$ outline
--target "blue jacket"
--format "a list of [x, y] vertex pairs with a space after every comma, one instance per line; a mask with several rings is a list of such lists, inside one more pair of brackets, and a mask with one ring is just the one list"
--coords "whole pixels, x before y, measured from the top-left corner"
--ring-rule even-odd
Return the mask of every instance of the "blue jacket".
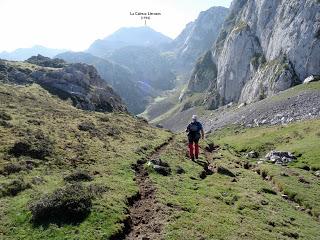
[[195, 122], [191, 122], [187, 127], [187, 132], [190, 134], [199, 134], [200, 132], [203, 128], [201, 123], [197, 121]]

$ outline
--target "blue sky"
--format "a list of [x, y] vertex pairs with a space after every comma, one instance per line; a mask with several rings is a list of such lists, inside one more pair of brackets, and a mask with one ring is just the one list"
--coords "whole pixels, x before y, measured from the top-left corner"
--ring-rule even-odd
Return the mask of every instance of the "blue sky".
[[161, 12], [162, 16], [154, 16], [147, 22], [148, 26], [173, 38], [179, 34], [188, 22], [193, 21], [198, 15], [202, 11], [214, 6], [220, 6], [229, 7], [231, 0], [0, 0], [0, 20], [1, 24], [0, 51], [6, 50], [11, 51], [17, 48], [24, 47], [30, 47], [37, 44], [53, 48], [63, 48], [78, 51], [85, 50], [94, 40], [107, 36], [121, 27], [140, 26], [144, 25], [144, 21], [136, 16], [131, 16], [128, 13], [137, 11], [142, 12], [148, 11], [155, 12]]

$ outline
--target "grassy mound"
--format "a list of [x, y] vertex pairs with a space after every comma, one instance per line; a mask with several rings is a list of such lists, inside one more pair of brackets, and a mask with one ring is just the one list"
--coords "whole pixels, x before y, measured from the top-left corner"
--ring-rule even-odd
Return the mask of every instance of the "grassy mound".
[[86, 181], [92, 181], [93, 179], [93, 178], [88, 171], [83, 170], [79, 170], [77, 171], [76, 171], [72, 173], [65, 177], [64, 176], [64, 180], [69, 182]]
[[77, 223], [81, 222], [88, 216], [91, 211], [92, 205], [92, 196], [86, 188], [79, 184], [73, 184], [66, 187], [55, 190], [52, 194], [43, 197], [31, 205], [30, 208], [32, 215], [32, 221], [37, 224], [58, 223], [56, 224], [67, 223]]

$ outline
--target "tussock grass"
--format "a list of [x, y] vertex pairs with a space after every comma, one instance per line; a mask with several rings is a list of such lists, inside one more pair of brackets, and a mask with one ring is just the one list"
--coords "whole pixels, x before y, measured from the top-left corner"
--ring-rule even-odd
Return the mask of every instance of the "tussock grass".
[[[21, 177], [28, 188], [23, 187], [19, 188], [16, 194], [4, 194], [0, 199], [0, 239], [106, 239], [122, 227], [121, 221], [127, 217], [127, 198], [135, 194], [138, 190], [131, 164], [151, 153], [171, 136], [170, 132], [150, 127], [146, 122], [124, 113], [99, 113], [84, 111], [72, 107], [69, 101], [63, 101], [51, 95], [37, 85], [20, 86], [0, 84], [0, 111], [4, 120], [13, 126], [9, 128], [0, 125], [0, 172], [5, 173], [0, 175], [0, 190], [11, 186], [12, 181]], [[71, 183], [85, 179], [90, 181], [82, 181], [83, 189], [89, 189], [100, 196], [86, 202], [90, 209], [84, 208], [85, 217], [75, 224], [69, 224], [73, 219], [66, 221], [51, 221], [45, 213], [39, 215], [42, 222], [49, 222], [45, 227], [41, 225], [37, 226], [33, 224], [30, 204], [35, 204], [42, 199], [46, 203], [52, 200], [57, 200], [53, 207], [63, 206], [63, 202], [54, 197], [64, 189], [69, 183], [64, 178], [75, 180]], [[81, 196], [76, 199], [67, 198], [69, 202], [81, 200]], [[20, 144], [24, 147], [23, 151], [18, 151]], [[59, 219], [59, 217], [51, 215], [51, 219]], [[22, 170], [18, 168], [8, 166], [22, 166]], [[82, 173], [78, 174], [76, 169], [81, 169]], [[144, 151], [135, 151], [142, 148]]]

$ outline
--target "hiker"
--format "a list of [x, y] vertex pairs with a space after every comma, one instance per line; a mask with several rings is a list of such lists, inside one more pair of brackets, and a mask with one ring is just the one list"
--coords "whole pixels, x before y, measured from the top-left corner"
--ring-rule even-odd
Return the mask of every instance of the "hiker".
[[[188, 143], [189, 151], [189, 155], [191, 160], [198, 159], [199, 151], [199, 147], [198, 143], [201, 136], [203, 140], [204, 138], [204, 131], [201, 123], [197, 121], [197, 115], [193, 115], [192, 117], [192, 121], [187, 127], [186, 131], [188, 134], [188, 139], [189, 145]], [[194, 142], [194, 146], [193, 148], [193, 144]]]

